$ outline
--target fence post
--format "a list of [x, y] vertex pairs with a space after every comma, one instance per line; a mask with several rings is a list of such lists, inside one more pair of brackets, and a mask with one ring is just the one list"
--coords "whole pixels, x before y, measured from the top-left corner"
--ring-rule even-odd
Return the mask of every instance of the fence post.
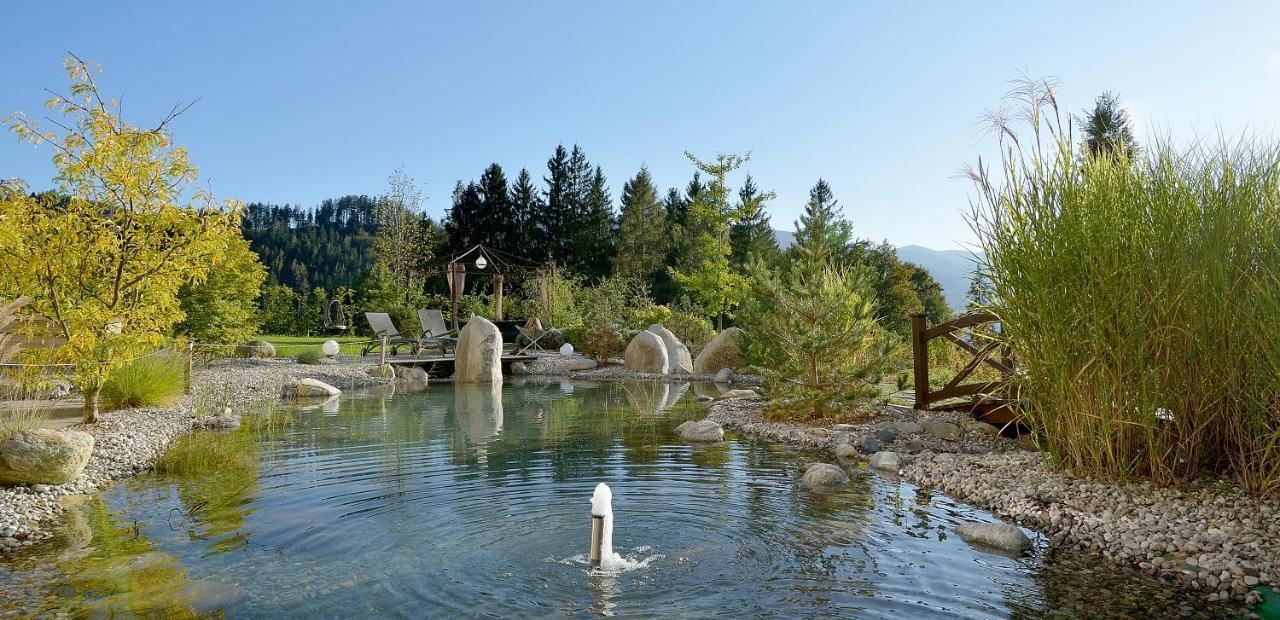
[[191, 340], [187, 345], [186, 376], [186, 384], [185, 393], [188, 395], [192, 394], [193, 361], [195, 341]]
[[914, 408], [918, 410], [927, 410], [929, 406], [928, 398], [929, 394], [929, 355], [925, 332], [927, 328], [927, 315], [923, 313], [912, 313], [910, 316], [913, 357], [915, 401]]
[[381, 337], [380, 361], [379, 368], [380, 370], [386, 363], [386, 358], [388, 339], [385, 335]]

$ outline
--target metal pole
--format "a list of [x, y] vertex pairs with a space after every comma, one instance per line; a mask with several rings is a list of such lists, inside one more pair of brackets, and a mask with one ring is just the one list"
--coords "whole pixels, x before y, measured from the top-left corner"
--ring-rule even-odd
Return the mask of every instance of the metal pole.
[[386, 364], [386, 357], [388, 340], [386, 335], [381, 337], [381, 344], [380, 357], [379, 372]]
[[192, 393], [193, 358], [194, 352], [194, 339], [187, 344], [186, 385], [185, 393], [189, 395]]
[[604, 516], [592, 514], [592, 521], [590, 537], [589, 560], [591, 566], [599, 566], [602, 558], [602, 551]]

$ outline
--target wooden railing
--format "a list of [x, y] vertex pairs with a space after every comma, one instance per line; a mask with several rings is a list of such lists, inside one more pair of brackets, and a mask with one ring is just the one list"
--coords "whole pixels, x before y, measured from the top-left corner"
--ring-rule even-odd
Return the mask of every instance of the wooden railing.
[[[1010, 351], [994, 339], [984, 342], [978, 338], [961, 338], [955, 332], [997, 322], [998, 318], [988, 313], [973, 313], [930, 327], [925, 313], [912, 313], [911, 318], [915, 403], [914, 408], [922, 410], [966, 410], [992, 422], [1006, 422], [1012, 419], [1009, 403], [1011, 395], [1007, 393], [1007, 380], [1015, 371]], [[930, 390], [929, 342], [939, 338], [948, 341], [971, 356], [965, 366], [940, 389]], [[1000, 371], [1001, 379], [993, 381], [965, 381], [983, 364]]]

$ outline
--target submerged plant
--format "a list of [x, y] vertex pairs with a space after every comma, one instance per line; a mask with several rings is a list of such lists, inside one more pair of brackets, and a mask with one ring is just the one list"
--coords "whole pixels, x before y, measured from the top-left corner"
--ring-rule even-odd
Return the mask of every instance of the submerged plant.
[[1163, 483], [1221, 474], [1258, 493], [1280, 493], [1280, 277], [1280, 146], [1258, 142], [1198, 144], [1185, 148], [1155, 141], [1136, 160], [1122, 147], [1100, 157], [1076, 150], [1070, 123], [1059, 114], [1052, 84], [1028, 79], [1010, 96], [1020, 104], [1027, 130], [1019, 133], [1006, 115], [992, 116], [1005, 158], [994, 172], [980, 164], [970, 172], [979, 192], [972, 220], [986, 255], [980, 271], [990, 279], [992, 297], [985, 307], [999, 318], [1001, 329], [992, 336], [1010, 347], [1020, 366], [1015, 382], [1021, 414], [1044, 430], [1053, 460], [1074, 471], [1120, 478], [1142, 477]]

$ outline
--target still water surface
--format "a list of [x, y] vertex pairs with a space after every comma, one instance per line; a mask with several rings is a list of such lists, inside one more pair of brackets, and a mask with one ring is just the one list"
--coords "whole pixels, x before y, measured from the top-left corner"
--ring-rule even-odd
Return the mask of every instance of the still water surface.
[[[293, 423], [272, 429], [243, 429], [206, 438], [244, 450], [242, 465], [200, 475], [140, 477], [116, 486], [69, 512], [58, 543], [0, 558], [1, 609], [39, 614], [65, 610], [80, 616], [226, 614], [233, 617], [549, 617], [606, 615], [655, 617], [758, 616], [924, 617], [1162, 616], [1186, 602], [1150, 579], [1094, 561], [1062, 556], [1011, 558], [976, 551], [949, 533], [957, 522], [991, 519], [990, 515], [851, 466], [852, 485], [837, 493], [815, 494], [796, 484], [813, 455], [737, 438], [712, 448], [691, 448], [671, 432], [679, 422], [704, 415], [689, 384], [526, 382], [491, 388], [440, 384], [413, 395], [359, 394], [291, 412]], [[602, 480], [614, 488], [615, 550], [645, 566], [613, 574], [589, 570], [583, 561], [589, 532], [589, 497]]]

